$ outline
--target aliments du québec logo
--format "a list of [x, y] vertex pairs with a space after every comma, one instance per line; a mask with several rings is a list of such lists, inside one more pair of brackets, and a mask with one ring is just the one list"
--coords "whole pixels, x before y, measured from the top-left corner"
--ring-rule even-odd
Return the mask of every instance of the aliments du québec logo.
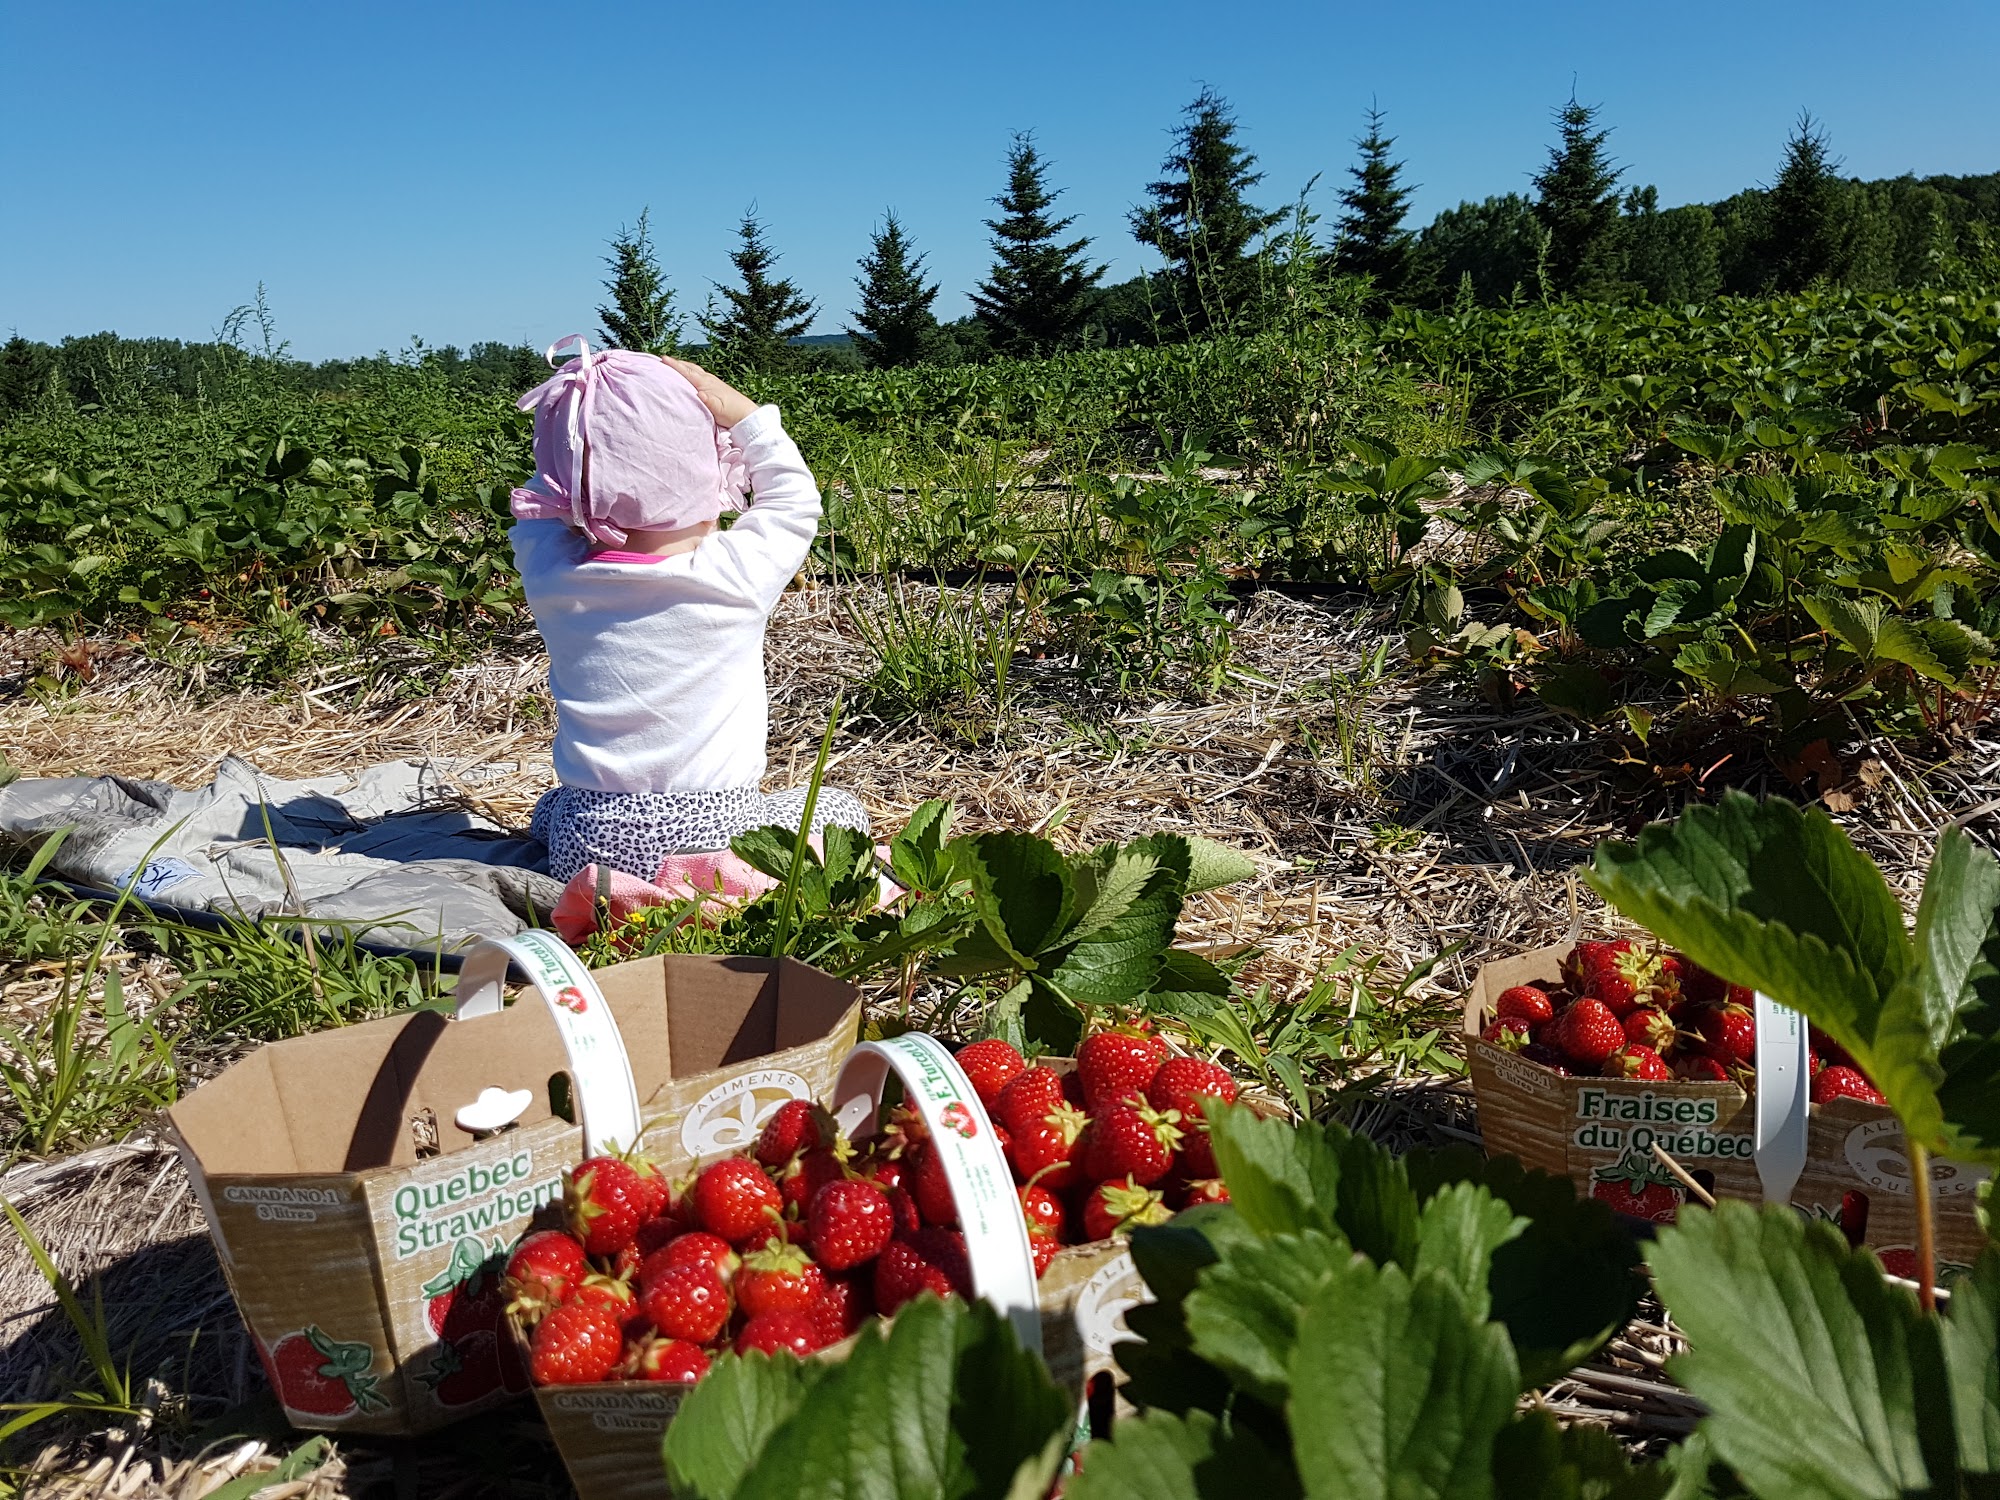
[[687, 1110], [681, 1129], [682, 1148], [689, 1157], [699, 1160], [719, 1153], [739, 1151], [754, 1143], [772, 1114], [788, 1100], [812, 1098], [812, 1088], [804, 1077], [784, 1069], [761, 1069], [739, 1074], [709, 1090]]
[[453, 1244], [461, 1239], [484, 1239], [562, 1197], [562, 1180], [559, 1172], [535, 1181], [533, 1152], [524, 1149], [500, 1160], [471, 1162], [432, 1182], [407, 1182], [397, 1189], [391, 1201], [395, 1222], [395, 1255], [398, 1260]]

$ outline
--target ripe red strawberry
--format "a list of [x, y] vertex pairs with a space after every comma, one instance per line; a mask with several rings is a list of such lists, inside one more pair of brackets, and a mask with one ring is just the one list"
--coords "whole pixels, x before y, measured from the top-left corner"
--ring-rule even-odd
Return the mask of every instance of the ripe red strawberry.
[[846, 1175], [846, 1169], [838, 1152], [832, 1149], [813, 1148], [786, 1162], [779, 1171], [777, 1181], [780, 1197], [784, 1208], [795, 1216], [803, 1216], [819, 1188]]
[[887, 1246], [875, 1262], [872, 1289], [877, 1310], [883, 1316], [891, 1316], [906, 1302], [927, 1290], [941, 1297], [951, 1294], [950, 1279], [940, 1268], [934, 1267], [910, 1241], [898, 1239]]
[[1624, 1032], [1628, 1043], [1644, 1046], [1664, 1057], [1670, 1055], [1678, 1043], [1680, 1034], [1673, 1021], [1666, 1011], [1656, 1007], [1649, 1006], [1636, 1009], [1624, 1019]]
[[530, 1346], [530, 1365], [533, 1381], [539, 1385], [584, 1384], [608, 1381], [624, 1355], [624, 1342], [619, 1317], [604, 1309], [571, 1303], [553, 1310], [537, 1324]]
[[718, 1336], [729, 1319], [731, 1308], [729, 1292], [712, 1266], [706, 1262], [664, 1267], [645, 1285], [641, 1309], [662, 1335], [696, 1344], [707, 1344]]
[[1571, 1070], [1562, 1054], [1549, 1044], [1532, 1042], [1518, 1053], [1524, 1060], [1532, 1062], [1568, 1077]]
[[1094, 1112], [1103, 1104], [1142, 1092], [1167, 1055], [1166, 1045], [1154, 1036], [1128, 1028], [1119, 1027], [1096, 1032], [1084, 1038], [1077, 1048], [1076, 1071], [1086, 1108]]
[[996, 1108], [1001, 1123], [1017, 1136], [1028, 1126], [1044, 1117], [1065, 1099], [1063, 1078], [1051, 1068], [1039, 1064], [1026, 1068], [1002, 1089]]
[[1082, 1181], [1083, 1143], [1089, 1121], [1084, 1113], [1059, 1099], [1042, 1117], [1024, 1122], [1013, 1130], [1009, 1157], [1017, 1177], [1059, 1192]]
[[915, 1148], [910, 1158], [906, 1185], [925, 1223], [952, 1228], [958, 1223], [957, 1206], [946, 1174], [942, 1157], [931, 1143], [926, 1142]]
[[570, 1286], [589, 1272], [582, 1243], [566, 1232], [558, 1230], [542, 1230], [526, 1235], [509, 1258], [503, 1277], [509, 1308], [526, 1317], [535, 1318], [563, 1301]]
[[1691, 1052], [1679, 1057], [1674, 1064], [1674, 1076], [1683, 1081], [1718, 1082], [1733, 1082], [1731, 1072], [1714, 1058], [1705, 1053]]
[[1606, 1058], [1601, 1070], [1604, 1077], [1620, 1077], [1649, 1081], [1669, 1080], [1673, 1075], [1657, 1052], [1642, 1044], [1629, 1042]]
[[760, 1244], [780, 1233], [781, 1197], [769, 1177], [753, 1162], [739, 1157], [714, 1162], [701, 1172], [694, 1187], [695, 1210], [703, 1227], [740, 1248]]
[[672, 1184], [649, 1159], [639, 1156], [626, 1156], [625, 1160], [632, 1168], [638, 1178], [643, 1195], [644, 1220], [654, 1219], [668, 1211], [672, 1201]]
[[627, 1355], [622, 1371], [627, 1378], [685, 1384], [695, 1383], [707, 1373], [710, 1363], [708, 1355], [701, 1349], [685, 1340], [669, 1339], [653, 1334], [642, 1338]]
[[591, 1273], [571, 1286], [565, 1304], [594, 1307], [608, 1312], [622, 1321], [632, 1313], [636, 1299], [631, 1283], [623, 1278]]
[[973, 1043], [959, 1050], [954, 1057], [989, 1112], [994, 1109], [1005, 1085], [1027, 1068], [1026, 1061], [1012, 1045], [1001, 1039], [993, 1038]]
[[1518, 1052], [1531, 1043], [1531, 1030], [1527, 1022], [1518, 1018], [1501, 1018], [1491, 1022], [1480, 1032], [1481, 1040], [1512, 1052]]
[[1185, 1122], [1201, 1118], [1201, 1101], [1210, 1097], [1233, 1103], [1238, 1095], [1238, 1083], [1227, 1070], [1214, 1062], [1194, 1057], [1170, 1056], [1160, 1064], [1145, 1089], [1146, 1100], [1159, 1111], [1178, 1110]]
[[568, 1176], [565, 1188], [565, 1209], [569, 1227], [589, 1255], [612, 1256], [634, 1244], [639, 1225], [651, 1215], [647, 1212], [648, 1192], [634, 1168], [616, 1157], [595, 1157], [580, 1163]]
[[1593, 1173], [1592, 1196], [1606, 1203], [1616, 1212], [1658, 1223], [1671, 1223], [1675, 1218], [1684, 1195], [1676, 1182], [1665, 1170], [1635, 1153], [1618, 1164], [1601, 1168]]
[[1045, 1275], [1049, 1267], [1062, 1248], [1061, 1242], [1048, 1236], [1035, 1234], [1030, 1234], [1029, 1239], [1032, 1263], [1037, 1280]]
[[786, 1101], [771, 1115], [760, 1135], [754, 1151], [755, 1160], [770, 1168], [777, 1168], [801, 1153], [830, 1145], [834, 1134], [833, 1122], [825, 1109], [810, 1100], [792, 1099]]
[[1186, 1057], [1170, 1057], [1162, 1063], [1147, 1089], [1147, 1100], [1156, 1110], [1179, 1112], [1183, 1138], [1179, 1146], [1181, 1167], [1188, 1176], [1214, 1176], [1216, 1168], [1202, 1101], [1209, 1097], [1233, 1104], [1239, 1091], [1236, 1080], [1222, 1066], [1205, 1060]]
[[774, 1310], [805, 1311], [825, 1293], [827, 1282], [824, 1273], [803, 1250], [791, 1245], [772, 1245], [746, 1256], [732, 1286], [738, 1306], [749, 1319]]
[[691, 1231], [676, 1237], [642, 1261], [636, 1274], [642, 1296], [651, 1278], [669, 1265], [709, 1264], [725, 1284], [731, 1282], [740, 1264], [740, 1257], [727, 1241], [706, 1231]]
[[774, 1310], [750, 1318], [736, 1338], [734, 1349], [739, 1354], [758, 1352], [773, 1356], [786, 1353], [802, 1359], [819, 1347], [816, 1323], [805, 1312], [796, 1310]]
[[1225, 1182], [1218, 1178], [1203, 1178], [1186, 1181], [1179, 1194], [1179, 1206], [1184, 1208], [1203, 1203], [1227, 1203], [1231, 1201], [1229, 1191]]
[[1747, 1006], [1731, 1001], [1719, 1006], [1701, 1007], [1693, 1015], [1691, 1029], [1699, 1038], [1703, 1049], [1725, 1066], [1754, 1066], [1756, 1034], [1754, 1011]]
[[908, 1240], [934, 1266], [943, 1271], [954, 1293], [968, 1301], [973, 1295], [970, 1261], [965, 1236], [960, 1230], [926, 1226]]
[[1671, 955], [1679, 961], [1681, 991], [1686, 998], [1698, 1004], [1722, 1003], [1728, 997], [1729, 985], [1717, 975], [1680, 955]]
[[1495, 1001], [1494, 1016], [1497, 1021], [1519, 1020], [1526, 1023], [1527, 1030], [1546, 1023], [1554, 1016], [1554, 1005], [1546, 991], [1533, 986], [1521, 985], [1504, 990]]
[[891, 1207], [895, 1236], [906, 1237], [923, 1227], [923, 1219], [912, 1196], [906, 1187], [899, 1186], [883, 1190]]
[[1625, 1035], [1620, 1019], [1602, 999], [1587, 995], [1575, 1000], [1555, 1019], [1551, 1033], [1553, 1044], [1573, 1069], [1594, 1074], [1610, 1055], [1624, 1045]]
[[1025, 1222], [1031, 1235], [1041, 1235], [1061, 1242], [1065, 1231], [1067, 1215], [1061, 1200], [1044, 1185], [1023, 1185], [1018, 1190]]
[[814, 1323], [819, 1346], [828, 1347], [858, 1330], [873, 1311], [872, 1273], [858, 1272], [852, 1275], [828, 1277], [824, 1293], [807, 1311]]
[[1166, 1176], [1174, 1164], [1174, 1155], [1184, 1139], [1178, 1110], [1160, 1111], [1143, 1102], [1126, 1099], [1110, 1103], [1100, 1109], [1090, 1125], [1085, 1164], [1088, 1178], [1100, 1182], [1115, 1178], [1128, 1178], [1147, 1186]]
[[1132, 1227], [1165, 1222], [1171, 1216], [1163, 1195], [1127, 1179], [1103, 1181], [1092, 1189], [1085, 1201], [1083, 1213], [1083, 1231], [1087, 1241], [1107, 1239]]
[[1655, 957], [1631, 940], [1579, 942], [1562, 967], [1573, 991], [1580, 996], [1595, 996], [1621, 1019], [1639, 1004], [1666, 1003], [1679, 996]]
[[847, 1271], [882, 1253], [896, 1229], [895, 1211], [888, 1197], [873, 1183], [863, 1179], [847, 1179], [825, 1185], [815, 1196], [809, 1210], [808, 1231], [813, 1254], [827, 1271]]
[[1854, 1059], [1846, 1049], [1815, 1025], [1809, 1029], [1811, 1050], [1821, 1056], [1828, 1065], [1854, 1067]]
[[1822, 1069], [1812, 1082], [1811, 1097], [1813, 1104], [1823, 1104], [1842, 1098], [1858, 1099], [1870, 1104], [1881, 1105], [1886, 1103], [1884, 1096], [1856, 1069], [1842, 1065], [1831, 1065]]

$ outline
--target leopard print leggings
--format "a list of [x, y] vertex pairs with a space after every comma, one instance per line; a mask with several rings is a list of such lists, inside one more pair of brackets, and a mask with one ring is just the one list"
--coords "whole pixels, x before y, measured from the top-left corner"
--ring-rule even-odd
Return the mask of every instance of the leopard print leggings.
[[[549, 848], [549, 875], [565, 883], [586, 865], [598, 864], [650, 881], [656, 879], [665, 859], [671, 855], [722, 850], [742, 832], [769, 825], [796, 829], [808, 794], [803, 787], [767, 794], [756, 788], [660, 793], [617, 794], [559, 785], [543, 795], [533, 811], [529, 833]], [[859, 799], [847, 790], [821, 787], [810, 832], [817, 836], [829, 824], [847, 827], [870, 834], [869, 818]]]

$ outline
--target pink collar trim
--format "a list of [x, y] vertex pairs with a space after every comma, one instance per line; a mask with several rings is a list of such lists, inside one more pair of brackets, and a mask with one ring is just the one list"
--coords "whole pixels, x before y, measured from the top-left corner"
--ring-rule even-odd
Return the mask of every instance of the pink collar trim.
[[586, 557], [585, 562], [603, 562], [625, 564], [658, 564], [668, 560], [668, 554], [650, 554], [607, 549], [591, 551]]

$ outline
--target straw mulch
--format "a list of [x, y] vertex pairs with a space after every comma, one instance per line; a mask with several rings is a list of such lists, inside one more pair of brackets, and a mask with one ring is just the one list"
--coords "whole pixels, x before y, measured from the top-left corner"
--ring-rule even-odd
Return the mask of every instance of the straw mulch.
[[[996, 736], [973, 741], [874, 711], [856, 687], [872, 666], [847, 614], [881, 598], [866, 584], [788, 594], [770, 633], [771, 786], [805, 779], [836, 689], [851, 694], [828, 779], [860, 794], [882, 832], [926, 797], [953, 798], [965, 827], [1035, 827], [1071, 848], [1163, 830], [1201, 833], [1252, 854], [1255, 879], [1190, 901], [1182, 940], [1221, 957], [1250, 953], [1244, 980], [1299, 997], [1336, 964], [1377, 963], [1370, 985], [1381, 996], [1422, 959], [1455, 949], [1401, 1004], [1449, 1030], [1453, 1005], [1482, 961], [1612, 922], [1574, 876], [1598, 839], [1626, 834], [1691, 791], [1738, 778], [1756, 789], [1801, 792], [1745, 754], [1724, 767], [1579, 726], [1538, 709], [1485, 702], [1462, 682], [1361, 676], [1391, 624], [1369, 601], [1260, 594], [1245, 603], [1236, 642], [1241, 675], [1211, 704], [1105, 702], [1059, 660], [1018, 664], [1022, 705]], [[99, 653], [91, 682], [60, 703], [0, 695], [0, 746], [23, 775], [117, 774], [199, 785], [227, 753], [284, 777], [348, 773], [387, 759], [424, 756], [447, 767], [465, 804], [517, 828], [551, 780], [545, 663], [531, 634], [466, 665], [436, 664], [408, 641], [384, 641], [372, 674], [342, 668], [284, 692], [205, 697], [135, 654]], [[54, 1450], [29, 1494], [192, 1498], [287, 1453], [296, 1436], [204, 1452], [190, 1433], [262, 1392], [176, 1161], [152, 1142], [134, 1141], [53, 1166], [18, 1166], [3, 1182], [73, 1278], [101, 1270], [116, 1349], [137, 1340], [139, 1370], [167, 1360], [175, 1420]], [[1912, 897], [1936, 834], [1950, 822], [2000, 833], [2000, 743], [1977, 738], [1929, 761], [1888, 742], [1856, 742], [1794, 774], [1837, 809], [1856, 839]], [[1633, 1327], [1602, 1360], [1545, 1394], [1556, 1411], [1646, 1440], [1685, 1430], [1692, 1408], [1658, 1376], [1673, 1335], [1658, 1321]], [[0, 1402], [43, 1394], [70, 1347], [43, 1280], [9, 1238], [0, 1248]], [[1461, 1083], [1385, 1079], [1352, 1119], [1396, 1145], [1477, 1139], [1475, 1117]], [[462, 1448], [352, 1444], [289, 1495], [357, 1494], [391, 1476], [402, 1493], [451, 1493], [440, 1468], [417, 1489], [412, 1454]], [[554, 1472], [524, 1429], [477, 1451], [506, 1453], [517, 1494]], [[0, 958], [0, 1022], [33, 1007], [48, 987]], [[47, 667], [49, 644], [18, 636], [22, 681]]]

